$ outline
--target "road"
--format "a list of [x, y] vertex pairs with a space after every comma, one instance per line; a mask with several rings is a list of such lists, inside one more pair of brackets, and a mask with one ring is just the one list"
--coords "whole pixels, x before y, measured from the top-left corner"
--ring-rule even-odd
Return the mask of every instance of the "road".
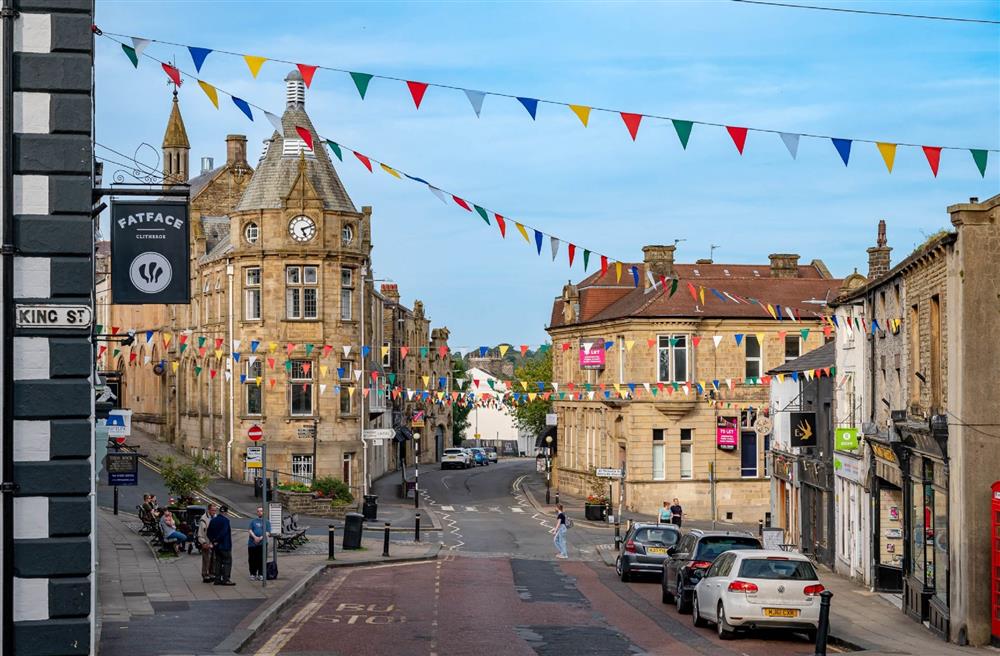
[[750, 636], [730, 642], [720, 642], [711, 629], [693, 628], [690, 617], [678, 615], [672, 606], [663, 606], [656, 580], [623, 584], [596, 555], [594, 545], [611, 542], [611, 530], [577, 526], [570, 530], [570, 560], [557, 561], [549, 532], [553, 520], [536, 511], [513, 486], [535, 463], [513, 460], [477, 469], [421, 472], [420, 481], [425, 503], [431, 503], [442, 519], [443, 557], [433, 562], [332, 570], [243, 652], [262, 655], [307, 654], [428, 656], [469, 654], [558, 656], [584, 654], [619, 656], [642, 653], [679, 655], [772, 656], [813, 653], [812, 647], [803, 637], [780, 635]]

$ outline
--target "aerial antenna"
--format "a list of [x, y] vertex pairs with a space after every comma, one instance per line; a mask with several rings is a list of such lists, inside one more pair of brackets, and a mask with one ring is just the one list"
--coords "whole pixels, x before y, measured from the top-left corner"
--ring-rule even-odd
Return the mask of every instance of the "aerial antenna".
[[674, 239], [674, 245], [675, 247], [681, 242], [686, 241], [688, 240], [681, 238], [683, 239]]
[[710, 247], [710, 258], [708, 258], [714, 262], [714, 250], [720, 247], [719, 245], [711, 244]]

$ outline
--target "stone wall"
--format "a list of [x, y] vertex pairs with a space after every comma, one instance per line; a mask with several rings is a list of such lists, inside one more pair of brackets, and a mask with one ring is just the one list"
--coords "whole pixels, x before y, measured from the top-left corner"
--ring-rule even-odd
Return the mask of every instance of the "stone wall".
[[276, 494], [278, 502], [282, 504], [284, 511], [289, 514], [298, 514], [308, 516], [338, 519], [343, 519], [347, 512], [356, 512], [358, 508], [357, 503], [345, 506], [334, 506], [329, 498], [316, 497], [311, 493], [301, 493], [278, 490]]

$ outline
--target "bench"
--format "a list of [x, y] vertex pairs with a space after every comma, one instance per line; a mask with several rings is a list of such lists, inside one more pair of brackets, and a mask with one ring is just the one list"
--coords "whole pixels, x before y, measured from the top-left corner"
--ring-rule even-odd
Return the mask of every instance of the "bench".
[[305, 543], [309, 539], [306, 535], [306, 530], [310, 527], [299, 527], [297, 524], [297, 516], [293, 514], [284, 516], [280, 534], [273, 536], [276, 546], [276, 550], [284, 552], [289, 552], [293, 551], [300, 545]]
[[136, 505], [137, 514], [143, 525], [141, 529], [138, 530], [139, 535], [150, 536], [154, 536], [158, 535], [159, 531], [158, 523], [149, 511], [143, 505]]

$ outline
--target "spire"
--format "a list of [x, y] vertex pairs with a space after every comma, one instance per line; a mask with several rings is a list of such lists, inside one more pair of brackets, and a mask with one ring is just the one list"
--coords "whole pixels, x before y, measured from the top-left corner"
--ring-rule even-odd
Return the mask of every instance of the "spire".
[[177, 91], [173, 91], [173, 103], [162, 145], [163, 148], [190, 148], [190, 147], [184, 123], [180, 113]]
[[179, 108], [176, 88], [173, 93], [173, 103], [162, 145], [164, 179], [162, 185], [166, 188], [176, 184], [182, 184], [187, 182], [189, 178], [189, 156], [190, 146]]

